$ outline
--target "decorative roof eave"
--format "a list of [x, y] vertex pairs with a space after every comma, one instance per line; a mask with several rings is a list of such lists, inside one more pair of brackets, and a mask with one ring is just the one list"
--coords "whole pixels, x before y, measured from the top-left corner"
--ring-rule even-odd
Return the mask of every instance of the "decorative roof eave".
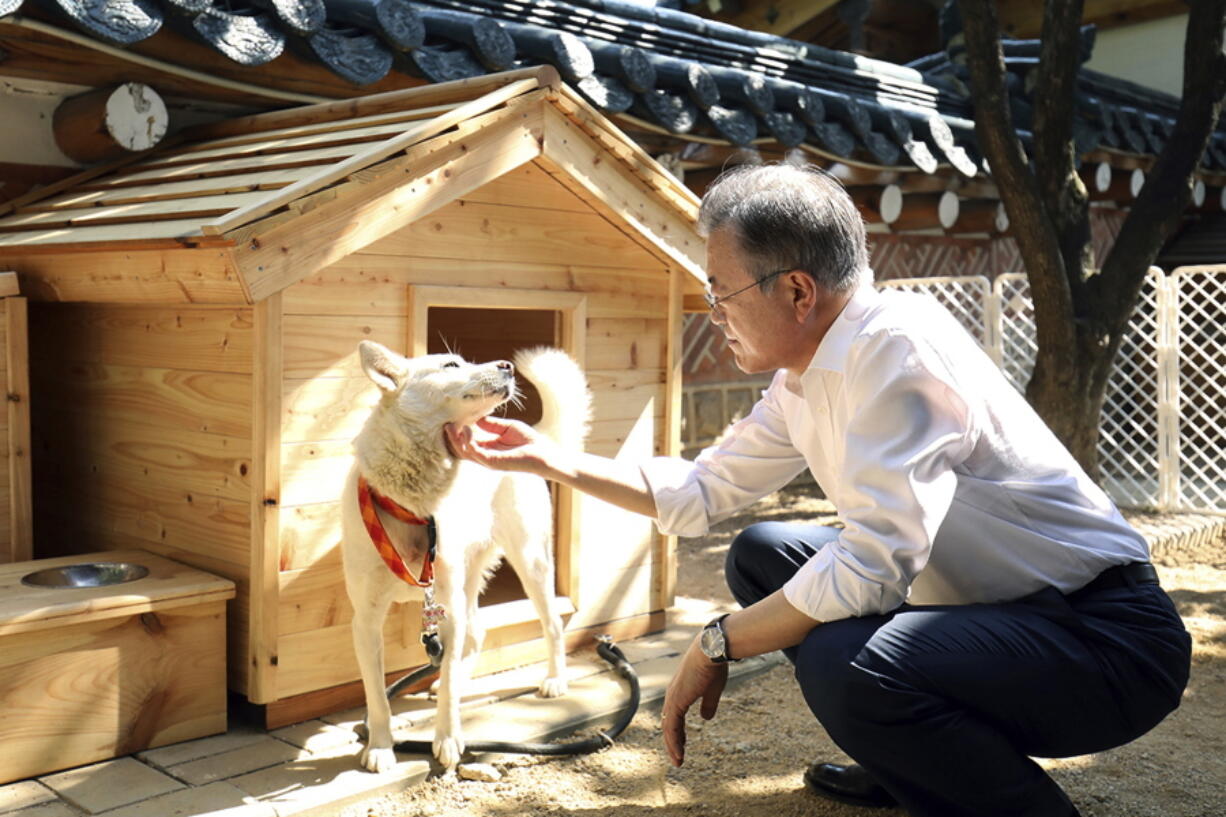
[[[325, 65], [350, 82], [372, 82], [385, 75], [434, 82], [483, 74], [525, 64], [549, 63], [596, 109], [655, 144], [674, 146], [720, 144], [778, 151], [796, 149], [823, 160], [869, 171], [942, 175], [951, 185], [986, 178], [986, 167], [977, 149], [964, 65], [958, 63], [957, 47], [901, 66], [742, 29], [681, 12], [611, 0], [369, 0], [323, 0], [322, 22], [317, 0], [256, 0], [258, 14], [210, 0], [172, 0], [175, 10], [165, 24], [201, 38], [222, 54], [234, 43], [204, 34], [193, 22], [207, 12], [261, 19], [263, 28], [283, 38], [287, 53]], [[1161, 150], [1178, 100], [1083, 69], [1075, 133], [1081, 154], [1104, 149], [1109, 160], [1132, 161], [1118, 151], [1150, 156]], [[1036, 41], [1005, 41], [1004, 46], [1016, 121], [1024, 146], [1030, 141], [1028, 84], [1037, 51]], [[1202, 173], [1226, 173], [1226, 129], [1216, 133], [1203, 159]], [[86, 0], [25, 0], [54, 6], [82, 24], [71, 12]], [[147, 5], [135, 6], [143, 20], [151, 14]], [[1084, 35], [1086, 54], [1092, 45], [1092, 32]], [[123, 9], [121, 0], [96, 0]]]

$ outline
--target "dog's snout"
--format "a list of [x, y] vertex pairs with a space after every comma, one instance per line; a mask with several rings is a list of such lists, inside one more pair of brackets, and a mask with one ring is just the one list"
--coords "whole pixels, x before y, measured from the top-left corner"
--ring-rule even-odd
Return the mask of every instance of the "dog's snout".
[[508, 374], [512, 374], [514, 371], [514, 367], [512, 363], [506, 360], [502, 360], [495, 363], [498, 369]]

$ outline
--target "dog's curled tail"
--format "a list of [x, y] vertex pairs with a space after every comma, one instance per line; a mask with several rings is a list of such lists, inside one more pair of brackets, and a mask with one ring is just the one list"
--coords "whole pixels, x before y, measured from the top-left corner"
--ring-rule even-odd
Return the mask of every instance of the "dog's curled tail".
[[542, 400], [542, 417], [536, 428], [562, 445], [580, 450], [588, 434], [591, 411], [591, 396], [582, 370], [571, 357], [559, 349], [543, 346], [519, 350], [514, 356], [513, 363], [519, 371], [536, 386]]

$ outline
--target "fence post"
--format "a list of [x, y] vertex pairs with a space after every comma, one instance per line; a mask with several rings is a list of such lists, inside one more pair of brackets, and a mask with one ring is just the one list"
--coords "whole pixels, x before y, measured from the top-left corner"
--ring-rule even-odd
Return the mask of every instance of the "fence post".
[[991, 282], [986, 294], [985, 311], [986, 342], [988, 353], [998, 368], [1003, 371], [1002, 306], [1001, 280], [998, 275]]
[[1158, 277], [1158, 342], [1157, 346], [1158, 406], [1159, 510], [1170, 511], [1179, 507], [1180, 452], [1179, 439], [1179, 326], [1178, 281], [1177, 274], [1166, 276], [1157, 268], [1150, 269]]

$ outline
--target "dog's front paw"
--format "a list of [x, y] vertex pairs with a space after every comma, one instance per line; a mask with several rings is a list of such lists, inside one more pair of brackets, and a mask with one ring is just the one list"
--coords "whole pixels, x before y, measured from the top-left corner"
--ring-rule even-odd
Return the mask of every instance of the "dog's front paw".
[[568, 690], [568, 681], [563, 677], [547, 677], [541, 683], [538, 688], [538, 696], [547, 698], [559, 697], [565, 695]]
[[360, 764], [369, 771], [376, 773], [382, 773], [391, 770], [397, 762], [394, 750], [389, 747], [375, 747], [365, 746], [360, 757]]
[[460, 738], [450, 736], [446, 737], [436, 737], [433, 743], [433, 749], [434, 755], [438, 762], [448, 772], [454, 771], [462, 756], [465, 748], [464, 743]]

